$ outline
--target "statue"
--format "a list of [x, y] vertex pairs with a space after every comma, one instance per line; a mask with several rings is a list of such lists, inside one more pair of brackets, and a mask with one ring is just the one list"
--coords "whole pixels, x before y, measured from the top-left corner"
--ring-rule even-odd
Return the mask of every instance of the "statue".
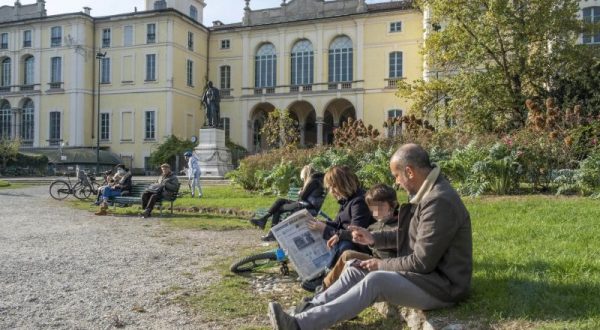
[[207, 121], [205, 122], [205, 126], [217, 128], [220, 126], [220, 93], [218, 89], [213, 86], [212, 81], [208, 81], [208, 86], [202, 98], [202, 103], [206, 111]]

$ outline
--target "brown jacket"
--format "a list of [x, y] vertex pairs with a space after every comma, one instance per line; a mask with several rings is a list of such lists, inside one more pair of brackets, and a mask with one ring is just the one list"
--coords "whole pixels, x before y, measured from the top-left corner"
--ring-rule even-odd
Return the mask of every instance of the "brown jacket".
[[472, 242], [470, 216], [460, 197], [447, 180], [440, 175], [431, 189], [416, 206], [409, 225], [408, 234], [406, 238], [401, 225], [399, 230], [395, 232], [384, 232], [374, 233], [375, 243], [372, 247], [380, 249], [396, 247], [398, 254], [397, 258], [384, 259], [380, 270], [394, 271], [399, 272], [412, 282], [433, 296], [445, 302], [458, 302], [469, 294], [472, 272]]

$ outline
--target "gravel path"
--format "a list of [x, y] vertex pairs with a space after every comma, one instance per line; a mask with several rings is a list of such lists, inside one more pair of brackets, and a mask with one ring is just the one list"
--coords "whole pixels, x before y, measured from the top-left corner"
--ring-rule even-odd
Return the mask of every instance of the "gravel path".
[[233, 254], [232, 244], [238, 247], [256, 245], [258, 233], [249, 230], [222, 232], [173, 230], [160, 223], [158, 219], [142, 219], [131, 217], [97, 217], [87, 212], [69, 208], [64, 203], [50, 199], [45, 186], [10, 190], [0, 190], [0, 329], [62, 328], [105, 329], [117, 326], [145, 329], [189, 329], [225, 327], [201, 323], [200, 316], [190, 315], [178, 305], [170, 302], [168, 293], [175, 287], [204, 287], [218, 278], [205, 267]]

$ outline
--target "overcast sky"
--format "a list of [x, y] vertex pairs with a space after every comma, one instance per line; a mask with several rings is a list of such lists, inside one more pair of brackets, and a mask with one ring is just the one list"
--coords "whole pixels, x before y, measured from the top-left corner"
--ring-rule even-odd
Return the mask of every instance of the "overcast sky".
[[[139, 10], [145, 10], [145, 0], [46, 0], [46, 7], [48, 15], [52, 15], [64, 13], [79, 12], [86, 6], [93, 8], [91, 12], [92, 16], [104, 16], [130, 12], [134, 11], [135, 6]], [[204, 12], [204, 24], [211, 27], [213, 21], [219, 20], [225, 23], [232, 23], [241, 21], [245, 4], [243, 0], [205, 0], [207, 6]], [[259, 9], [279, 6], [282, 0], [252, 0], [250, 7], [253, 9]], [[15, 0], [0, 0], [0, 6], [7, 5], [14, 5]], [[22, 5], [34, 3], [37, 0], [21, 0]], [[367, 3], [381, 2], [385, 2], [390, 0], [367, 0]]]

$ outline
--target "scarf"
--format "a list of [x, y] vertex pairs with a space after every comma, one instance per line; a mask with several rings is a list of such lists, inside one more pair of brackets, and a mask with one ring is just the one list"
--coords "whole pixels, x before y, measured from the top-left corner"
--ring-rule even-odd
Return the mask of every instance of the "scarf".
[[423, 183], [416, 194], [411, 198], [409, 202], [414, 205], [419, 204], [422, 200], [432, 188], [440, 173], [440, 168], [434, 164], [432, 169]]

